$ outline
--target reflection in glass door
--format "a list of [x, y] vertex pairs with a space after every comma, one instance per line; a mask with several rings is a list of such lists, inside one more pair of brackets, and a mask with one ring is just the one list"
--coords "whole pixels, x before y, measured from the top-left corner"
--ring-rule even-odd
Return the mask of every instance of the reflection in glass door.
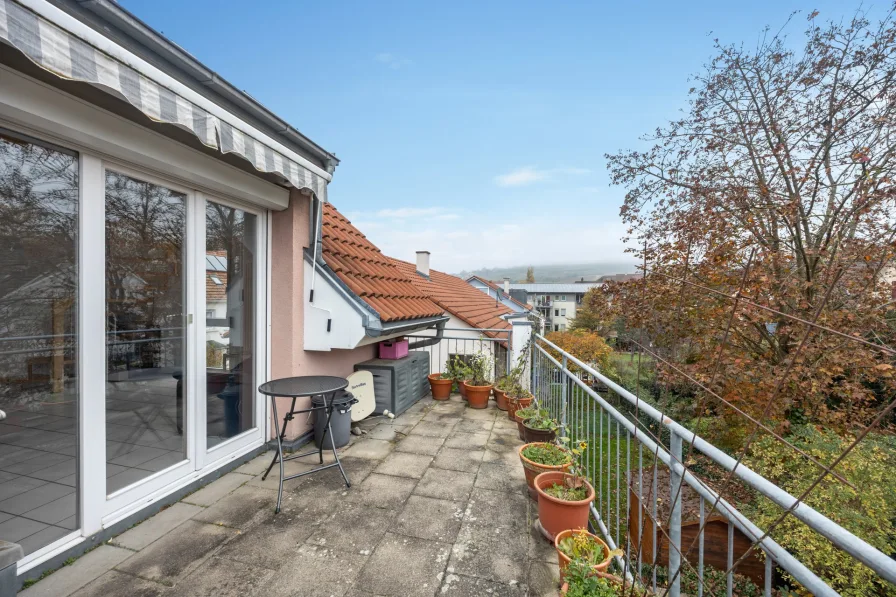
[[205, 260], [206, 316], [206, 395], [207, 447], [211, 448], [225, 440], [254, 428], [255, 362], [256, 281], [255, 262], [258, 235], [258, 217], [252, 214], [208, 200], [206, 207], [206, 255]]
[[107, 493], [111, 494], [185, 459], [184, 412], [188, 385], [185, 381], [185, 284], [186, 194], [107, 169], [105, 185], [106, 239], [106, 395]]
[[26, 556], [79, 528], [77, 488], [79, 484], [78, 411], [80, 402], [77, 358], [80, 338], [77, 317], [78, 275], [79, 160], [76, 154], [0, 132], [0, 409], [7, 415], [0, 423], [0, 539], [20, 543]]

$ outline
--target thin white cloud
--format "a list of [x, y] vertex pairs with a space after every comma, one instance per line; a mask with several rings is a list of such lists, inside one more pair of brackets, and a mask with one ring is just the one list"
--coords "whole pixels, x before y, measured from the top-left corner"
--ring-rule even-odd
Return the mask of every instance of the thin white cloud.
[[410, 60], [388, 52], [383, 52], [375, 55], [375, 61], [387, 66], [394, 71], [404, 67], [409, 66], [414, 63]]
[[544, 181], [560, 178], [566, 176], [578, 176], [590, 174], [591, 170], [583, 168], [573, 167], [563, 167], [547, 169], [541, 169], [534, 166], [525, 166], [513, 170], [507, 173], [496, 176], [494, 180], [497, 185], [503, 187], [514, 187], [525, 186]]
[[403, 218], [416, 217], [435, 216], [442, 213], [442, 208], [436, 207], [423, 208], [409, 207], [400, 207], [402, 208], [384, 209], [375, 212], [374, 216], [381, 218]]

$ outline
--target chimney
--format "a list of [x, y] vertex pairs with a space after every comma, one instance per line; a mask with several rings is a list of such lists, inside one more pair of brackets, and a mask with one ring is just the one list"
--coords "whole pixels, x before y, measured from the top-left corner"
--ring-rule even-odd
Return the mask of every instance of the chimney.
[[430, 274], [430, 251], [416, 251], [416, 272], [428, 278]]
[[510, 293], [510, 278], [508, 277], [504, 277], [503, 280], [503, 289], [504, 293], [509, 295]]

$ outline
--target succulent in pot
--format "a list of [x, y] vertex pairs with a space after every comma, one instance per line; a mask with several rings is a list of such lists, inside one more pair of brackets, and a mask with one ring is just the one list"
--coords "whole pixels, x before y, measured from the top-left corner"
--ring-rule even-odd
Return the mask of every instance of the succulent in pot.
[[554, 545], [557, 552], [561, 580], [564, 579], [566, 570], [572, 561], [585, 564], [593, 572], [605, 572], [609, 566], [612, 556], [621, 555], [622, 551], [612, 552], [604, 541], [597, 536], [583, 529], [572, 530], [568, 529], [557, 534], [554, 541]]
[[523, 423], [524, 420], [537, 416], [542, 416], [547, 417], [549, 413], [546, 409], [542, 409], [538, 408], [537, 405], [517, 409], [514, 414], [514, 418], [517, 422], [519, 439], [525, 441]]
[[465, 382], [468, 405], [473, 408], [482, 409], [487, 408], [490, 394], [493, 386], [489, 378], [493, 369], [491, 357], [483, 353], [477, 353], [470, 358], [467, 366], [469, 373], [469, 377]]
[[536, 415], [521, 421], [523, 428], [523, 441], [528, 443], [535, 442], [553, 442], [556, 438], [556, 433], [559, 426], [557, 420], [540, 413]]
[[518, 452], [525, 474], [529, 494], [532, 499], [537, 500], [537, 494], [534, 487], [534, 480], [540, 473], [551, 471], [566, 471], [572, 463], [572, 455], [567, 448], [554, 444], [537, 442], [538, 443], [529, 443], [521, 446]]
[[585, 560], [573, 559], [565, 570], [565, 579], [562, 584], [560, 593], [562, 597], [616, 597], [622, 595], [636, 597], [645, 597], [654, 593], [642, 587], [633, 587], [630, 582], [626, 582], [619, 578], [601, 571], [595, 571]]

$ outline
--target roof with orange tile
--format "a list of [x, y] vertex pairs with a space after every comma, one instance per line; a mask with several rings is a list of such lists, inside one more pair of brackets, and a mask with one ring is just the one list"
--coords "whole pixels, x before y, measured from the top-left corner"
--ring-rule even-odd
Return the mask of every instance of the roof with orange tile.
[[[416, 265], [396, 259], [390, 258], [393, 264], [419, 288], [441, 307], [474, 328], [511, 329], [511, 324], [502, 317], [514, 313], [511, 309], [471, 285], [461, 278], [430, 269], [429, 280], [416, 273]], [[502, 335], [498, 332], [484, 332], [493, 338]]]
[[440, 316], [444, 311], [420, 289], [411, 282], [403, 272], [340, 213], [330, 204], [325, 204], [322, 222], [322, 255], [325, 263], [349, 289], [375, 311], [383, 322], [401, 321]]
[[477, 280], [481, 282], [497, 292], [504, 298], [511, 301], [515, 304], [526, 310], [531, 310], [531, 306], [516, 299], [504, 292], [502, 288], [496, 283], [490, 280], [485, 279], [479, 276], [473, 275], [466, 280], [468, 281], [475, 278]]

